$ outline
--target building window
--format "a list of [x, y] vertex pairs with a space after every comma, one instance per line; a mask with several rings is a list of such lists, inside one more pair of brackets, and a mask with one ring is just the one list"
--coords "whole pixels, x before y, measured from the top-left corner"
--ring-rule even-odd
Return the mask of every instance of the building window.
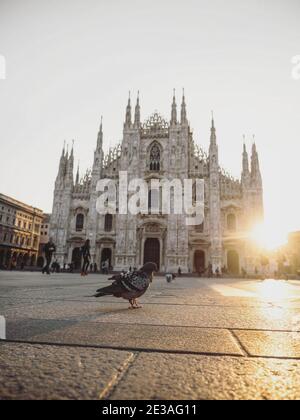
[[105, 217], [105, 224], [104, 228], [106, 232], [110, 232], [112, 230], [113, 216], [110, 214], [106, 214]]
[[155, 144], [151, 147], [150, 152], [150, 171], [160, 171], [160, 158], [161, 158], [160, 154], [160, 149], [158, 145], [159, 144]]
[[84, 215], [82, 214], [78, 214], [76, 217], [76, 231], [79, 232], [83, 230], [84, 224]]
[[196, 226], [196, 232], [201, 233], [205, 232], [204, 231], [204, 223], [202, 222], [201, 224], [197, 225]]
[[228, 230], [232, 231], [236, 231], [236, 218], [235, 214], [229, 214], [227, 217], [227, 226]]

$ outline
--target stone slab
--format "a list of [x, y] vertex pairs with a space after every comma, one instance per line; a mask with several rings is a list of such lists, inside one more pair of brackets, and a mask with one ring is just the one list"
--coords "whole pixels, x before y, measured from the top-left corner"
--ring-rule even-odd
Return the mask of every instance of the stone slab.
[[82, 322], [75, 325], [63, 327], [61, 325], [56, 331], [53, 326], [49, 326], [49, 332], [39, 335], [32, 336], [32, 340], [40, 342], [104, 346], [142, 350], [150, 350], [155, 351], [159, 350], [173, 352], [173, 351], [222, 354], [244, 355], [229, 331], [221, 330], [158, 326], [144, 325], [125, 325], [98, 323], [88, 323]]
[[112, 380], [125, 368], [134, 355], [129, 352], [121, 352], [109, 350], [76, 348], [56, 346], [5, 343], [0, 346], [0, 399], [98, 399]]
[[140, 354], [114, 391], [110, 395], [110, 399], [142, 399], [163, 400], [167, 399], [202, 400], [206, 399], [235, 400], [246, 399], [257, 400], [288, 399], [292, 400], [300, 398], [300, 361], [289, 361], [269, 359], [268, 360], [227, 357], [197, 356], [188, 355]]
[[253, 356], [272, 357], [295, 358], [300, 359], [300, 332], [280, 332], [274, 331], [270, 332], [256, 331], [247, 331], [235, 331], [236, 335], [249, 354]]

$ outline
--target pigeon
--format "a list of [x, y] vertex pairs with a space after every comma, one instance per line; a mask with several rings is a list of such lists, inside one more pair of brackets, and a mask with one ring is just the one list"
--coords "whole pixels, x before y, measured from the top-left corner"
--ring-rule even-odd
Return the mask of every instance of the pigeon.
[[153, 278], [153, 273], [157, 271], [157, 265], [151, 262], [147, 262], [140, 270], [131, 272], [123, 273], [115, 275], [109, 279], [114, 281], [110, 286], [104, 287], [97, 290], [95, 295], [92, 296], [97, 297], [111, 295], [119, 298], [121, 297], [124, 299], [129, 301], [130, 305], [130, 309], [134, 309], [141, 308], [136, 299], [143, 295], [147, 290]]

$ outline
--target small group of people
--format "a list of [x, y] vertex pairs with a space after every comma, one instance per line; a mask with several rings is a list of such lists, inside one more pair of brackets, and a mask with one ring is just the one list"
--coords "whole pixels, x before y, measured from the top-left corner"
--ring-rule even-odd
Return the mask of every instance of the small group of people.
[[[50, 275], [50, 268], [54, 274], [54, 272], [61, 272], [61, 267], [56, 259], [51, 265], [53, 255], [56, 251], [56, 247], [51, 237], [49, 241], [44, 247], [44, 251], [45, 255], [46, 263], [42, 270], [42, 273]], [[97, 263], [91, 263], [90, 245], [90, 241], [88, 238], [80, 249], [81, 255], [83, 259], [83, 263], [81, 269], [81, 276], [87, 276], [91, 272], [97, 273], [98, 269]], [[110, 266], [109, 260], [107, 260], [102, 262], [101, 266], [101, 270], [103, 274], [109, 274]], [[67, 272], [73, 273], [74, 269], [74, 265], [73, 262], [69, 264], [64, 264], [63, 269], [64, 272], [69, 271]]]
[[88, 271], [90, 264], [91, 257], [90, 252], [90, 241], [88, 238], [85, 243], [81, 248], [81, 254], [83, 258], [83, 263], [81, 272], [81, 276], [86, 276], [88, 275]]
[[107, 274], [105, 275], [109, 274], [110, 264], [109, 265], [109, 261], [108, 259], [104, 261], [103, 261], [101, 265], [101, 273], [103, 274]]
[[50, 267], [52, 259], [53, 254], [56, 250], [56, 247], [53, 242], [52, 238], [50, 238], [49, 242], [44, 246], [44, 250], [46, 261], [46, 263], [42, 270], [42, 273], [45, 274], [50, 275]]

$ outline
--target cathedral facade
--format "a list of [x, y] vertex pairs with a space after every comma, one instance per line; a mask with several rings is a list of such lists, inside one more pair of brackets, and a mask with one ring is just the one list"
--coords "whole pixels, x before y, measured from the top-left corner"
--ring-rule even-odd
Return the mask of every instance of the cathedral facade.
[[[56, 257], [61, 265], [73, 262], [76, 268], [80, 267], [81, 261], [80, 248], [86, 239], [90, 239], [92, 261], [99, 267], [103, 261], [109, 260], [110, 265], [116, 271], [140, 266], [147, 261], [153, 261], [157, 263], [161, 272], [168, 271], [176, 272], [180, 266], [182, 272], [203, 272], [210, 265], [214, 271], [218, 269], [233, 274], [238, 275], [242, 269], [249, 273], [253, 273], [259, 264], [259, 257], [248, 235], [252, 226], [263, 219], [263, 191], [258, 154], [254, 143], [250, 163], [245, 145], [243, 150], [241, 179], [234, 179], [220, 167], [215, 123], [212, 118], [209, 152], [205, 153], [194, 141], [187, 117], [185, 98], [183, 94], [180, 112], [178, 112], [174, 93], [170, 121], [164, 120], [158, 113], [154, 113], [146, 122], [142, 123], [139, 96], [133, 113], [130, 98], [127, 107], [121, 144], [104, 155], [102, 121], [99, 130], [92, 169], [80, 180], [79, 169], [74, 180], [74, 152], [67, 153], [63, 150], [59, 165], [59, 169], [55, 184], [53, 206], [50, 228], [50, 234], [57, 247]], [[153, 179], [204, 179], [204, 220], [201, 225], [189, 226], [185, 223], [185, 215], [156, 213], [134, 215], [130, 214], [99, 214], [96, 209], [96, 203], [99, 195], [96, 191], [97, 182], [104, 177], [118, 181], [120, 171], [127, 171], [128, 179], [141, 178], [148, 183]]]

